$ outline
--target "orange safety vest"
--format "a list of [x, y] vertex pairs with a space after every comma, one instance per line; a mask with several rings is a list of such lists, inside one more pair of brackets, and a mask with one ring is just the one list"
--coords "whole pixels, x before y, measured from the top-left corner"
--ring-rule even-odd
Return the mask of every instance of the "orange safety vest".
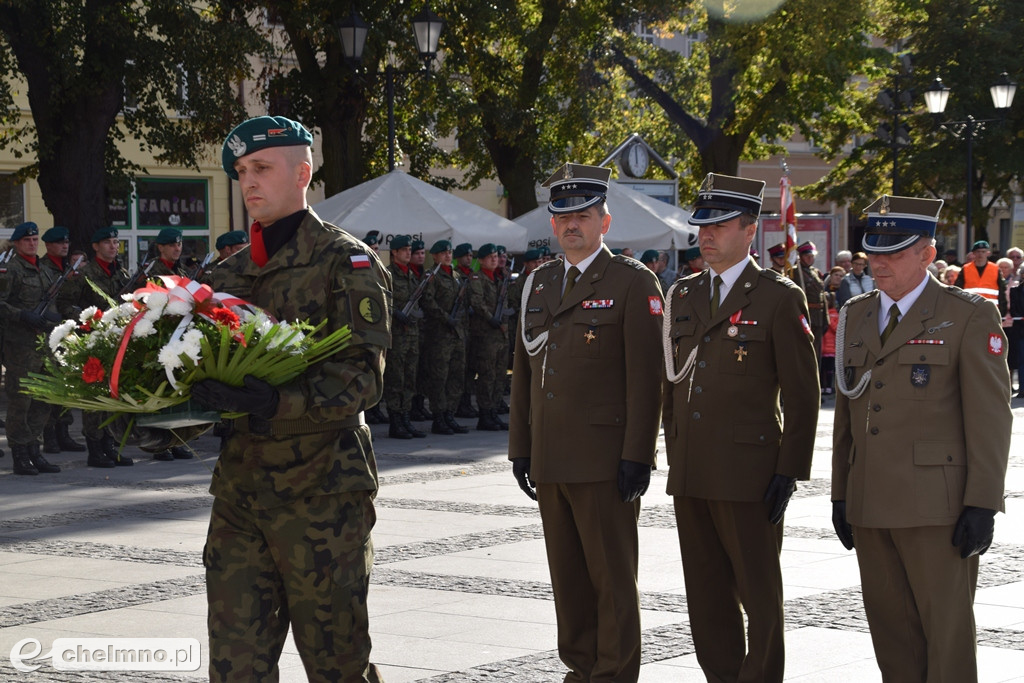
[[964, 277], [964, 290], [977, 294], [996, 303], [998, 302], [999, 293], [998, 284], [999, 269], [995, 263], [987, 262], [984, 270], [980, 275], [974, 263], [965, 264], [962, 270]]

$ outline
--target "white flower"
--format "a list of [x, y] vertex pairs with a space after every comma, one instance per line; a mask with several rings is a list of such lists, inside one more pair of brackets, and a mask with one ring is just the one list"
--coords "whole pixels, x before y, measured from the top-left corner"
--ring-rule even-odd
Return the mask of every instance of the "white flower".
[[132, 334], [133, 339], [146, 337], [156, 333], [156, 327], [147, 315], [138, 321], [133, 329]]
[[52, 352], [56, 353], [61, 344], [78, 325], [74, 320], [66, 320], [51, 331], [49, 338], [49, 346]]
[[165, 369], [169, 375], [173, 370], [184, 366], [180, 356], [183, 354], [182, 344], [179, 340], [178, 342], [170, 342], [161, 349], [158, 355], [158, 360]]
[[149, 310], [155, 312], [157, 316], [161, 315], [168, 302], [168, 298], [166, 294], [162, 292], [151, 292], [144, 301]]
[[80, 313], [79, 317], [79, 321], [84, 324], [93, 319], [99, 309], [95, 306], [89, 306]]
[[183, 316], [191, 313], [193, 309], [192, 303], [176, 298], [168, 301], [165, 311], [166, 314], [173, 315]]
[[182, 347], [182, 353], [186, 354], [196, 365], [201, 361], [201, 342], [203, 338], [202, 332], [194, 327], [190, 327], [183, 336], [181, 341]]

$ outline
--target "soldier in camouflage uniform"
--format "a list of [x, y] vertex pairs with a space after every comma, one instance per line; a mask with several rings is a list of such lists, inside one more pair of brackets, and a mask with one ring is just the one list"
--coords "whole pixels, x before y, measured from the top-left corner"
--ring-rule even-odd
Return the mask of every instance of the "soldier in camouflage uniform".
[[[468, 335], [466, 341], [466, 371], [463, 384], [463, 392], [454, 413], [455, 417], [471, 418], [478, 417], [478, 413], [472, 406], [472, 394], [475, 375], [471, 361], [474, 342], [472, 335]], [[462, 277], [468, 281], [475, 274], [472, 267], [473, 257], [473, 249], [470, 243], [462, 243], [455, 246], [453, 253], [454, 267]], [[465, 305], [467, 314], [471, 314], [467, 293]]]
[[[425, 382], [426, 378], [426, 358], [424, 342], [425, 337], [421, 329], [419, 336], [418, 345], [416, 383], [415, 393], [412, 398], [410, 413], [410, 422], [432, 420], [433, 416], [428, 410], [425, 405], [428, 392]], [[417, 280], [417, 286], [421, 285], [427, 277], [425, 242], [421, 239], [414, 239], [411, 244], [411, 253], [410, 268], [414, 273]]]
[[[76, 307], [83, 310], [93, 305], [101, 310], [107, 310], [111, 305], [87, 283], [91, 282], [111, 299], [118, 303], [121, 290], [129, 283], [130, 276], [118, 260], [119, 241], [117, 228], [107, 227], [96, 230], [91, 237], [91, 244], [95, 257], [80, 268], [78, 277], [70, 281], [68, 287], [71, 291]], [[133, 464], [132, 458], [119, 453], [118, 444], [113, 437], [110, 426], [100, 427], [109, 415], [99, 412], [83, 411], [83, 432], [88, 452], [87, 465], [93, 467], [110, 468], [116, 465], [129, 466]]]
[[416, 376], [419, 358], [419, 323], [423, 313], [417, 304], [406, 314], [403, 310], [417, 288], [419, 280], [410, 264], [412, 238], [407, 235], [396, 235], [390, 242], [391, 263], [387, 266], [393, 285], [393, 310], [392, 345], [387, 357], [384, 379], [384, 392], [389, 418], [389, 437], [402, 439], [421, 438], [427, 436], [411, 424], [410, 412], [416, 385]]
[[8, 402], [6, 423], [7, 437], [12, 454], [14, 474], [33, 475], [60, 472], [60, 467], [49, 463], [41, 453], [40, 439], [51, 410], [51, 405], [33, 399], [20, 391], [21, 380], [31, 372], [41, 372], [43, 368], [43, 352], [39, 346], [39, 335], [49, 332], [60, 318], [52, 304], [42, 314], [34, 310], [40, 304], [53, 281], [50, 271], [40, 267], [37, 251], [39, 239], [38, 229], [35, 223], [27, 222], [15, 227], [10, 240], [16, 252], [7, 264], [6, 272], [0, 278], [0, 318], [4, 322], [3, 362], [7, 369], [6, 388]]
[[[51, 405], [49, 417], [43, 431], [43, 453], [78, 452], [85, 452], [85, 446], [74, 441], [70, 436], [69, 429], [72, 422], [72, 413], [57, 405]], [[69, 231], [65, 227], [55, 226], [43, 233], [42, 240], [45, 244], [46, 254], [39, 260], [40, 268], [46, 270], [51, 281], [59, 279], [72, 261], [68, 258], [69, 244]], [[69, 273], [68, 279], [58, 294], [55, 303], [56, 311], [62, 319], [75, 318], [79, 312], [73, 301], [74, 287], [67, 282], [78, 277], [78, 272]]]
[[435, 265], [440, 264], [440, 268], [427, 284], [420, 302], [425, 315], [423, 349], [423, 381], [433, 414], [432, 433], [448, 435], [456, 433], [467, 433], [469, 429], [456, 422], [453, 412], [462, 394], [466, 363], [465, 342], [468, 332], [468, 322], [466, 313], [468, 280], [452, 267], [452, 248], [449, 240], [439, 240], [430, 249]]
[[362, 242], [337, 227], [323, 222], [305, 203], [312, 171], [311, 134], [300, 124], [281, 117], [260, 117], [244, 122], [227, 137], [222, 154], [226, 174], [238, 180], [246, 208], [255, 221], [248, 246], [213, 271], [213, 288], [241, 297], [283, 321], [327, 322], [328, 331], [348, 325], [352, 331], [352, 345], [286, 384], [274, 387], [250, 376], [240, 388], [207, 379], [193, 386], [192, 399], [212, 409], [250, 414], [234, 421], [234, 432], [227, 438], [214, 472], [210, 491], [215, 497], [204, 555], [209, 608], [210, 680], [220, 682], [278, 681], [278, 660], [290, 626], [309, 681], [328, 683], [381, 682], [379, 671], [369, 661], [371, 647], [366, 602], [373, 556], [371, 536], [378, 479], [370, 432], [361, 412], [379, 401], [383, 383], [384, 353], [390, 342], [390, 277], [374, 253]]
[[499, 302], [500, 277], [495, 274], [499, 258], [494, 244], [488, 243], [478, 248], [477, 257], [481, 265], [481, 271], [471, 276], [469, 291], [472, 314], [470, 320], [470, 334], [473, 339], [471, 365], [477, 376], [475, 390], [479, 415], [477, 430], [498, 431], [508, 428], [506, 423], [498, 417], [495, 397], [500, 395], [506, 375], [508, 352], [507, 326], [493, 318]]

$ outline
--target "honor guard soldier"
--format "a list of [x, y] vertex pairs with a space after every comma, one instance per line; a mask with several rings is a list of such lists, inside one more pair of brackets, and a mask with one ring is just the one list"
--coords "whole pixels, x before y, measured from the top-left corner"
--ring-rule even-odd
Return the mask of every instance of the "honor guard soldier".
[[556, 611], [559, 658], [571, 670], [564, 680], [637, 682], [641, 659], [640, 607], [637, 582], [640, 497], [649, 486], [660, 422], [660, 332], [663, 300], [656, 275], [632, 258], [612, 255], [602, 241], [613, 220], [605, 205], [610, 169], [568, 163], [547, 180], [553, 233], [566, 257], [541, 265], [526, 278], [513, 375], [509, 454], [519, 486], [539, 503]]
[[[425, 405], [428, 392], [424, 383], [425, 371], [424, 336], [421, 328], [418, 340], [416, 382], [415, 392], [413, 394], [409, 416], [411, 422], [432, 420], [433, 417]], [[426, 278], [426, 245], [422, 239], [414, 239], [411, 244], [411, 253], [410, 266], [415, 276], [418, 290]], [[422, 314], [422, 302], [419, 306]]]
[[824, 281], [821, 273], [814, 265], [815, 258], [818, 252], [814, 243], [807, 241], [798, 246], [799, 266], [799, 273], [793, 275], [793, 279], [804, 289], [810, 316], [809, 320], [814, 339], [816, 357], [820, 364], [822, 339], [828, 324], [827, 299], [825, 295]]
[[411, 423], [409, 412], [416, 386], [416, 376], [419, 358], [419, 322], [423, 314], [417, 302], [409, 302], [417, 288], [419, 280], [410, 264], [412, 238], [408, 235], [395, 235], [390, 242], [390, 263], [387, 267], [393, 283], [393, 305], [392, 344], [387, 356], [384, 378], [384, 393], [390, 424], [388, 435], [393, 438], [407, 439], [426, 437], [425, 433], [418, 430]]
[[784, 513], [797, 481], [809, 479], [819, 406], [818, 370], [807, 322], [807, 304], [799, 287], [774, 271], [762, 269], [748, 256], [762, 202], [765, 182], [711, 173], [704, 179], [689, 220], [699, 228], [699, 247], [709, 268], [677, 281], [667, 293], [663, 334], [666, 378], [664, 416], [669, 469], [667, 492], [673, 496], [691, 629], [698, 662], [708, 680], [780, 683], [784, 675], [784, 615], [780, 560]]
[[218, 252], [218, 263], [222, 262], [239, 251], [248, 244], [248, 237], [244, 230], [232, 230], [221, 235], [216, 239], [215, 246]]
[[379, 230], [370, 230], [362, 241], [376, 253], [379, 252], [381, 238], [381, 234]]
[[496, 396], [500, 396], [499, 382], [503, 384], [507, 373], [508, 353], [507, 325], [499, 310], [505, 306], [500, 297], [500, 277], [497, 273], [499, 258], [495, 244], [486, 243], [477, 250], [477, 258], [480, 263], [480, 271], [471, 275], [468, 293], [471, 308], [470, 323], [471, 350], [470, 365], [476, 377], [474, 387], [478, 410], [477, 430], [499, 431], [509, 427], [499, 416]]
[[933, 240], [942, 200], [883, 195], [865, 210], [869, 218], [862, 242], [878, 289], [850, 299], [840, 312], [836, 343], [837, 386], [832, 477], [833, 520], [837, 535], [847, 549], [855, 548], [861, 577], [863, 599], [878, 666], [885, 682], [978, 681], [973, 606], [980, 558], [993, 540], [995, 513], [1004, 510], [1004, 482], [1011, 436], [1010, 386], [1004, 333], [997, 308], [981, 296], [941, 284], [926, 271], [936, 254]]
[[768, 252], [771, 263], [770, 269], [780, 274], [785, 275], [786, 271], [785, 257], [786, 253], [785, 243], [779, 243], [769, 248]]
[[[466, 371], [463, 384], [463, 392], [455, 411], [455, 417], [468, 418], [478, 418], [478, 411], [473, 407], [472, 398], [475, 375], [472, 362], [474, 342], [471, 335], [467, 335], [466, 342]], [[467, 289], [463, 306], [466, 310], [467, 320], [471, 313], [468, 292], [468, 285], [474, 273], [473, 267], [473, 246], [469, 243], [460, 243], [454, 247], [453, 254], [454, 267], [464, 279]]]
[[6, 433], [12, 456], [14, 475], [34, 475], [60, 472], [60, 467], [48, 462], [40, 449], [40, 439], [53, 407], [21, 392], [20, 383], [30, 372], [42, 372], [43, 360], [38, 345], [38, 335], [48, 333], [61, 318], [52, 305], [42, 312], [36, 310], [56, 276], [41, 264], [37, 252], [39, 233], [36, 223], [26, 222], [14, 227], [10, 240], [15, 252], [0, 280], [0, 317], [4, 321], [3, 364], [7, 370], [5, 387], [7, 396]]
[[182, 242], [182, 231], [175, 228], [165, 228], [160, 231], [155, 239], [157, 257], [149, 273], [150, 277], [165, 275], [187, 276], [187, 272], [180, 262], [183, 247]]
[[248, 214], [256, 221], [250, 229], [250, 245], [213, 271], [213, 288], [242, 298], [282, 321], [307, 321], [333, 331], [348, 325], [352, 334], [351, 345], [276, 388], [249, 375], [240, 388], [206, 378], [192, 386], [192, 399], [213, 410], [249, 414], [234, 421], [213, 473], [211, 492], [215, 496], [204, 554], [208, 603], [209, 677], [214, 683], [279, 680], [279, 659], [290, 629], [309, 681], [380, 683], [380, 672], [369, 661], [371, 646], [368, 627], [367, 596], [373, 557], [371, 533], [375, 520], [373, 501], [378, 481], [371, 435], [361, 412], [380, 399], [385, 350], [390, 342], [390, 280], [374, 251], [352, 235], [323, 221], [305, 202], [312, 174], [311, 133], [299, 123], [282, 117], [263, 116], [243, 122], [228, 135], [222, 150], [223, 167], [230, 178], [237, 180]]
[[[70, 435], [69, 428], [73, 420], [72, 413], [57, 405], [51, 405], [50, 415], [43, 432], [43, 452], [53, 454], [64, 452], [85, 452], [85, 446], [73, 440]], [[68, 256], [70, 237], [68, 229], [62, 226], [55, 226], [43, 233], [42, 240], [45, 245], [46, 253], [40, 260], [40, 267], [46, 270], [51, 281], [59, 279], [71, 264]], [[66, 281], [56, 298], [55, 307], [57, 312], [62, 319], [76, 318], [80, 310], [74, 304], [77, 289], [75, 285]], [[73, 272], [68, 279], [80, 277], [78, 273]]]
[[[370, 424], [385, 424], [389, 421], [382, 411], [380, 402], [365, 410], [365, 419]], [[364, 238], [363, 241], [375, 254], [379, 252], [379, 245], [381, 237], [380, 231], [376, 230], [370, 230]]]

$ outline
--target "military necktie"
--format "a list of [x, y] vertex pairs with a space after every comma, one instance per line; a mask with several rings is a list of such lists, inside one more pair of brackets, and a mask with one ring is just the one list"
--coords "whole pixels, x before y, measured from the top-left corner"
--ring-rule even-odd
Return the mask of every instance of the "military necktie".
[[713, 279], [713, 283], [712, 296], [710, 306], [710, 310], [712, 317], [716, 314], [720, 304], [720, 287], [722, 283], [722, 278], [716, 274]]
[[566, 275], [566, 281], [562, 296], [563, 301], [566, 299], [573, 288], [580, 274], [580, 270], [575, 266], [571, 266]]
[[900, 312], [897, 305], [893, 304], [889, 311], [889, 319], [887, 324], [881, 335], [881, 342], [884, 347], [887, 340], [898, 324]]

